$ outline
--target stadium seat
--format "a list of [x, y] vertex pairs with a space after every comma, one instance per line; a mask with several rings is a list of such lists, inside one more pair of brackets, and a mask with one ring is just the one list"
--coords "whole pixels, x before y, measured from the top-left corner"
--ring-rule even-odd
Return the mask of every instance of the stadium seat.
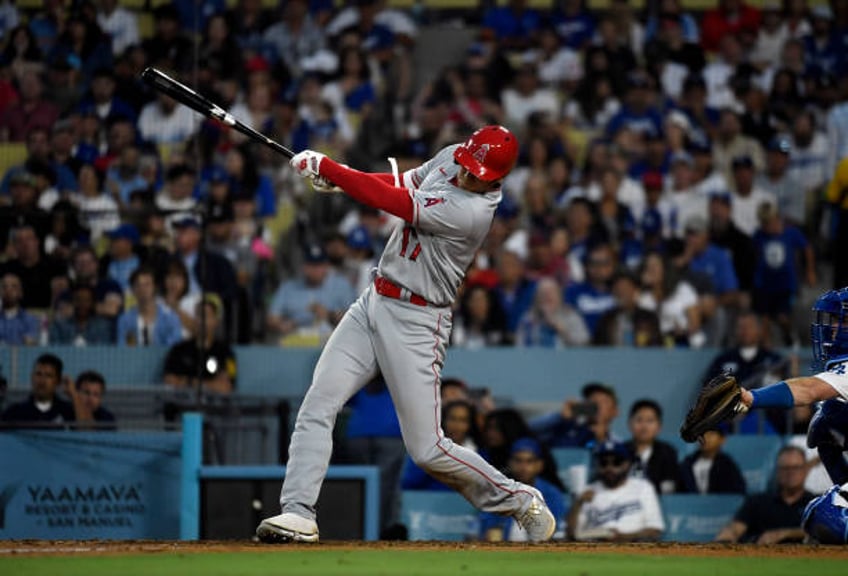
[[24, 162], [27, 156], [26, 145], [22, 142], [8, 142], [0, 144], [0, 175], [5, 175], [9, 168]]
[[728, 435], [723, 449], [738, 465], [745, 479], [747, 489], [747, 493], [751, 494], [765, 491], [772, 480], [777, 454], [784, 443], [782, 437], [771, 435]]
[[557, 467], [557, 474], [561, 480], [572, 494], [579, 494], [584, 490], [587, 483], [590, 471], [591, 461], [591, 453], [588, 449], [576, 447], [574, 448], [555, 448], [551, 452]]
[[660, 496], [660, 502], [666, 527], [663, 537], [664, 541], [691, 542], [703, 542], [712, 541], [721, 528], [729, 522], [745, 498], [740, 495], [708, 495], [686, 494], [669, 494]]
[[437, 491], [416, 491], [408, 490], [401, 493], [401, 522], [407, 526], [409, 540], [434, 540], [461, 541], [477, 536], [479, 529], [478, 511], [458, 493]]

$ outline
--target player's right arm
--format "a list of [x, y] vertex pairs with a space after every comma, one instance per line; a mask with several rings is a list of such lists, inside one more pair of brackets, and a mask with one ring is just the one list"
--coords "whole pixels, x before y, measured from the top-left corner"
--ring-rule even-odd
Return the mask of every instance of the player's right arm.
[[[821, 401], [832, 399], [842, 395], [848, 394], [848, 375], [840, 374], [833, 372], [824, 372], [813, 376], [798, 377], [789, 379], [784, 382], [792, 396], [792, 404], [781, 407], [789, 408], [793, 406], [806, 406]], [[743, 388], [741, 400], [748, 408], [757, 407], [773, 407], [771, 403], [764, 403], [758, 402], [758, 406], [753, 406], [754, 398], [752, 392]], [[841, 390], [846, 391], [841, 394]]]

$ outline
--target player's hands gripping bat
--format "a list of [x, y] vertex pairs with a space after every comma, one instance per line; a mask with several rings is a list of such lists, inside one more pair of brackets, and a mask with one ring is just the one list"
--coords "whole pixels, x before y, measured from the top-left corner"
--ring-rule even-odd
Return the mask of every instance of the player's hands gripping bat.
[[742, 401], [742, 390], [736, 380], [735, 376], [728, 372], [723, 372], [708, 381], [701, 390], [694, 405], [689, 411], [680, 429], [681, 438], [687, 442], [694, 442], [707, 431], [722, 423], [730, 420], [738, 414], [747, 412], [748, 408]]
[[343, 190], [337, 186], [320, 174], [320, 164], [327, 155], [311, 150], [306, 150], [296, 154], [290, 161], [290, 164], [297, 174], [310, 180], [315, 190], [321, 192], [340, 192]]

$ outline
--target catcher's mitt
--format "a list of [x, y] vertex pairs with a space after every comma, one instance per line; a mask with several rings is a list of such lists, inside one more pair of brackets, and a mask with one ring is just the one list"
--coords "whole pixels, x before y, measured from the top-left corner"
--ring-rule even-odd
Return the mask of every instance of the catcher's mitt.
[[702, 388], [694, 405], [689, 411], [680, 429], [680, 435], [685, 442], [694, 442], [705, 432], [716, 427], [720, 423], [728, 421], [738, 414], [746, 412], [747, 408], [741, 401], [741, 389], [734, 376], [730, 373], [725, 371], [714, 377]]

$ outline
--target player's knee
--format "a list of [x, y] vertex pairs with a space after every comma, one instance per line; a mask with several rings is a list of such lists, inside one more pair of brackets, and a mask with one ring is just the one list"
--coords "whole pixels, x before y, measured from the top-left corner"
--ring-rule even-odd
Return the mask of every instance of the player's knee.
[[439, 461], [444, 458], [444, 452], [436, 445], [427, 445], [429, 446], [409, 450], [410, 457], [417, 466], [426, 471], [434, 470], [439, 467]]
[[812, 448], [830, 445], [836, 446], [843, 450], [848, 448], [848, 403], [833, 399], [823, 402], [818, 408], [810, 422], [807, 438], [807, 445]]

